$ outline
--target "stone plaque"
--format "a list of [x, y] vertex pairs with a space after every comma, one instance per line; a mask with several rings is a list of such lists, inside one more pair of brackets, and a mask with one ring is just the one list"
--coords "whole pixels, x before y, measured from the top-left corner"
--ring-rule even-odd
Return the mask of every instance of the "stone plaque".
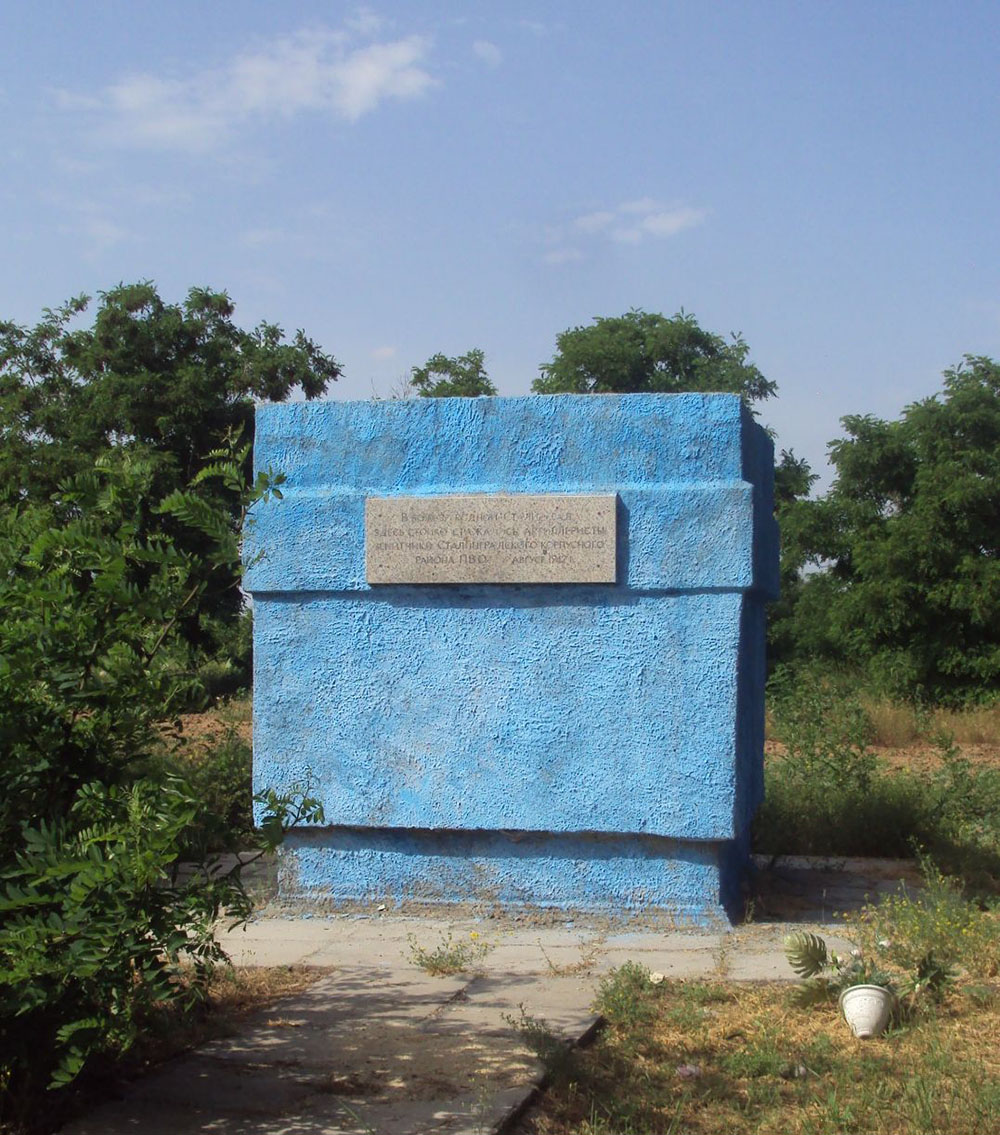
[[562, 494], [473, 494], [430, 497], [368, 497], [365, 510], [366, 577], [370, 584], [477, 583], [608, 583], [616, 581], [616, 498], [615, 494], [588, 495]]

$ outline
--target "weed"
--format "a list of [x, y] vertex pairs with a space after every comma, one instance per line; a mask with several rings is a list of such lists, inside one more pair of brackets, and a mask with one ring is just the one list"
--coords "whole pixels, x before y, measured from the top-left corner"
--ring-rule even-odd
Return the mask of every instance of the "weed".
[[997, 1009], [1000, 1005], [1000, 989], [996, 985], [978, 984], [965, 985], [962, 991], [969, 1002], [978, 1008], [985, 1009]]
[[714, 975], [720, 978], [725, 978], [729, 973], [731, 965], [731, 957], [733, 945], [732, 935], [726, 933], [721, 939], [719, 944], [713, 952], [714, 968]]
[[887, 771], [867, 746], [868, 727], [861, 703], [856, 697], [838, 705], [836, 687], [814, 676], [795, 686], [784, 672], [776, 680], [773, 716], [786, 744], [786, 756], [770, 760], [765, 771], [766, 797], [754, 824], [755, 850], [768, 854], [786, 854], [907, 857], [921, 846], [949, 873], [961, 876], [968, 888], [981, 895], [1000, 893], [1000, 769], [976, 766], [962, 756], [952, 736], [928, 728], [929, 741], [938, 749], [935, 772], [921, 776], [906, 770]]
[[480, 939], [477, 932], [470, 932], [468, 940], [455, 941], [450, 930], [435, 947], [429, 948], [422, 947], [413, 934], [408, 935], [409, 957], [413, 964], [431, 975], [438, 976], [460, 973], [469, 969], [487, 955], [492, 947]]
[[693, 1032], [702, 1026], [708, 1015], [704, 1008], [688, 1000], [681, 1000], [676, 1004], [664, 1010], [665, 1018], [675, 1027]]
[[353, 1108], [345, 1103], [340, 1103], [340, 1111], [350, 1120], [357, 1130], [360, 1130], [365, 1135], [379, 1135], [378, 1131]]
[[656, 1000], [663, 985], [651, 982], [648, 968], [635, 962], [627, 962], [611, 971], [600, 983], [593, 1008], [615, 1026], [627, 1027], [652, 1020], [656, 1014]]
[[912, 894], [903, 885], [897, 894], [884, 897], [878, 904], [867, 904], [848, 921], [863, 950], [871, 950], [879, 943], [886, 943], [886, 954], [892, 962], [905, 969], [914, 969], [931, 954], [942, 966], [961, 965], [973, 978], [991, 978], [1000, 974], [1000, 910], [993, 902], [984, 909], [964, 896], [960, 881], [943, 874], [933, 861], [922, 859], [924, 888]]
[[725, 985], [702, 981], [678, 983], [675, 988], [678, 996], [683, 1000], [700, 1006], [721, 1004], [731, 1000], [733, 995]]
[[539, 940], [537, 944], [544, 957], [549, 973], [554, 976], [568, 976], [588, 972], [593, 969], [595, 960], [599, 950], [599, 942], [592, 942], [582, 950], [580, 958], [576, 962], [562, 963], [554, 962]]
[[556, 1034], [546, 1021], [528, 1014], [523, 1004], [519, 1004], [519, 1016], [504, 1014], [503, 1019], [518, 1033], [525, 1045], [541, 1063], [549, 1080], [555, 1082], [566, 1083], [572, 1080], [576, 1065], [576, 1050], [572, 1042]]
[[776, 732], [785, 745], [788, 757], [803, 778], [819, 780], [842, 789], [865, 789], [876, 769], [877, 760], [870, 747], [874, 734], [872, 723], [855, 691], [831, 673], [813, 667], [793, 671], [779, 667], [768, 685]]

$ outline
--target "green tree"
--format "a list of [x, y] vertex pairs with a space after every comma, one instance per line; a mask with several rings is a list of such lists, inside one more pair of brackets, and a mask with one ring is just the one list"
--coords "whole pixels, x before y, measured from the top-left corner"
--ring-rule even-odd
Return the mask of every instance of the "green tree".
[[[237, 919], [250, 909], [236, 879], [210, 870], [181, 872], [181, 859], [198, 861], [199, 799], [163, 760], [163, 722], [186, 700], [190, 679], [176, 652], [182, 616], [201, 601], [208, 575], [238, 576], [240, 543], [228, 510], [198, 494], [199, 483], [149, 502], [156, 463], [123, 449], [110, 449], [91, 470], [65, 482], [46, 504], [23, 502], [0, 512], [0, 1125], [5, 1131], [40, 1113], [46, 1088], [67, 1085], [97, 1054], [119, 1054], [135, 1040], [150, 1007], [168, 1000], [199, 995], [210, 964], [222, 958], [213, 929], [223, 907]], [[217, 479], [241, 501], [241, 513], [256, 499], [276, 492], [280, 478], [263, 473], [251, 492], [242, 485], [245, 451], [214, 452], [195, 482]], [[287, 820], [318, 816], [314, 802], [270, 798], [263, 840], [273, 845]], [[198, 528], [207, 546], [199, 558], [164, 534], [147, 531], [148, 511]]]
[[777, 386], [763, 376], [757, 367], [747, 361], [749, 349], [742, 337], [734, 334], [729, 341], [700, 328], [694, 316], [682, 311], [671, 318], [637, 309], [617, 317], [596, 317], [591, 325], [569, 328], [557, 336], [557, 352], [552, 361], [539, 367], [541, 373], [531, 388], [537, 393], [628, 393], [731, 392], [741, 394], [749, 404], [773, 396]]
[[[146, 454], [150, 479], [148, 499], [159, 499], [192, 480], [206, 464], [208, 454], [237, 433], [252, 441], [254, 400], [282, 401], [299, 388], [307, 398], [319, 397], [341, 373], [340, 365], [299, 331], [287, 342], [280, 327], [266, 322], [247, 332], [233, 322], [234, 306], [227, 294], [194, 287], [181, 305], [164, 303], [151, 282], [120, 286], [101, 294], [91, 324], [83, 323], [90, 301], [84, 296], [48, 311], [33, 329], [0, 321], [0, 507], [48, 500], [63, 481], [93, 468], [94, 460], [111, 448]], [[200, 653], [210, 655], [232, 645], [230, 629], [240, 614], [241, 600], [233, 579], [215, 574], [198, 607], [181, 620], [185, 637]], [[162, 530], [194, 554], [204, 547], [204, 538], [140, 504], [140, 528], [150, 534]], [[238, 495], [223, 485], [202, 484], [200, 492], [227, 509], [235, 526], [239, 508]]]
[[796, 457], [792, 450], [782, 450], [774, 470], [774, 510], [780, 533], [780, 597], [768, 606], [768, 662], [770, 667], [789, 662], [795, 654], [795, 643], [790, 623], [799, 598], [803, 582], [802, 572], [808, 558], [808, 551], [803, 542], [803, 510], [808, 508], [809, 493], [817, 478], [805, 459]]
[[822, 655], [865, 668], [875, 683], [893, 693], [953, 702], [995, 691], [1000, 675], [1000, 365], [990, 358], [967, 356], [963, 364], [944, 372], [944, 392], [907, 406], [898, 421], [884, 421], [868, 415], [843, 418], [847, 436], [830, 444], [831, 458], [838, 472], [825, 499], [797, 504], [797, 540], [816, 571], [804, 580], [788, 629], [800, 655]]
[[484, 352], [479, 349], [473, 349], [462, 356], [451, 357], [439, 353], [431, 357], [423, 366], [411, 368], [410, 385], [421, 397], [466, 397], [493, 396], [497, 394], [497, 389], [487, 375], [484, 364]]

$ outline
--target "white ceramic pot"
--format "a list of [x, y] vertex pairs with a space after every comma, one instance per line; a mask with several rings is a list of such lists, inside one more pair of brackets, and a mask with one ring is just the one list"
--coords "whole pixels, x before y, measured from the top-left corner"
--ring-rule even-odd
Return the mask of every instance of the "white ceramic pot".
[[850, 987], [842, 992], [839, 1001], [840, 1007], [855, 1036], [862, 1039], [866, 1039], [880, 1035], [888, 1025], [894, 1002], [894, 996], [890, 991], [880, 986], [864, 984]]

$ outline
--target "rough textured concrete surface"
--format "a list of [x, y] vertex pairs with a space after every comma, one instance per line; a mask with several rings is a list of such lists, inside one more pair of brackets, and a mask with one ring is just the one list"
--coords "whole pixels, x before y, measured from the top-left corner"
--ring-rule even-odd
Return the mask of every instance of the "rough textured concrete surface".
[[[291, 404], [258, 409], [255, 462], [287, 474], [284, 499], [260, 507], [247, 546], [255, 617], [255, 781], [258, 788], [313, 784], [332, 826], [296, 834], [287, 844], [282, 877], [284, 892], [350, 901], [477, 901], [600, 909], [660, 907], [683, 919], [710, 920], [737, 903], [749, 822], [762, 793], [764, 601], [776, 592], [777, 548], [771, 507], [773, 454], [769, 439], [731, 395], [628, 395]], [[614, 583], [458, 584], [370, 584], [366, 574], [365, 507], [369, 498], [433, 498], [468, 494], [613, 495], [617, 514]], [[466, 538], [449, 534], [425, 537], [432, 543]]]

